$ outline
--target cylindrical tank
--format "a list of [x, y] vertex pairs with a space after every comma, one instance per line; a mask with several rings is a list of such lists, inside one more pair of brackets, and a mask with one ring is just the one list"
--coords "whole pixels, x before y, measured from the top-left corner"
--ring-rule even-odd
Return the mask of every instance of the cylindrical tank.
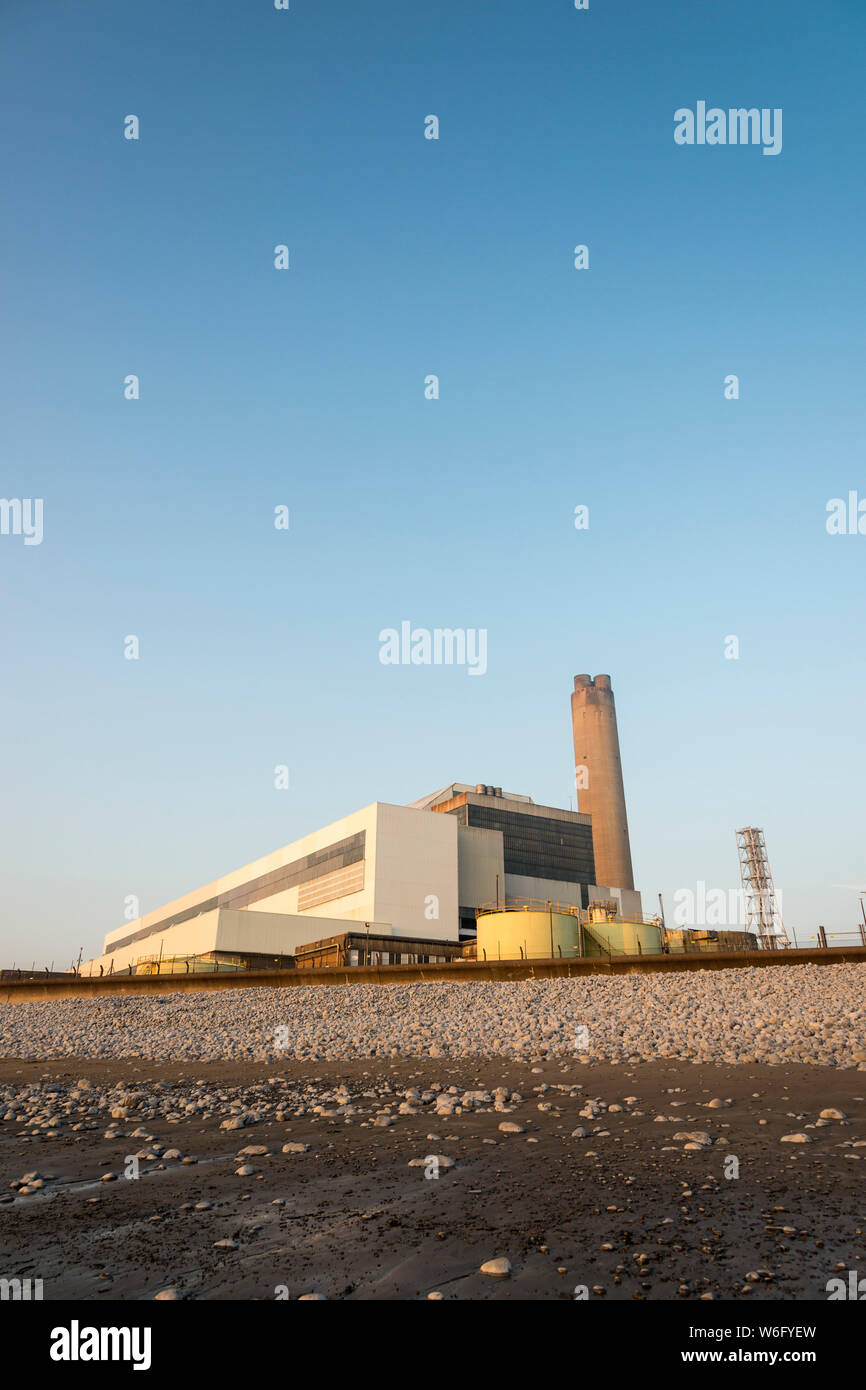
[[614, 698], [609, 675], [599, 674], [593, 680], [588, 674], [576, 675], [571, 699], [574, 749], [579, 811], [591, 815], [594, 853], [596, 885], [633, 890], [634, 883]]
[[637, 956], [662, 953], [661, 929], [653, 924], [607, 920], [582, 924], [577, 914], [554, 910], [507, 909], [499, 912], [484, 913], [477, 918], [477, 960], [482, 961], [552, 958], [573, 959], [581, 955]]
[[583, 928], [583, 953], [588, 956], [635, 956], [663, 954], [661, 930], [653, 923], [644, 923], [617, 921], [604, 921], [587, 923]]
[[578, 918], [574, 915], [553, 910], [507, 910], [483, 914], [477, 918], [477, 960], [509, 960], [549, 958], [573, 959], [579, 952], [580, 927]]

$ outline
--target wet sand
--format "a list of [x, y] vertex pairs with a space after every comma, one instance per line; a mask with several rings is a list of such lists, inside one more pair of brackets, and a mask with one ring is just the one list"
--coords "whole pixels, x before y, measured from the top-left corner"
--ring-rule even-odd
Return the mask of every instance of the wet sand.
[[[170, 1285], [195, 1300], [296, 1298], [313, 1292], [332, 1299], [424, 1299], [433, 1290], [454, 1299], [572, 1299], [581, 1285], [592, 1299], [826, 1299], [826, 1281], [850, 1269], [865, 1275], [864, 1148], [849, 1147], [866, 1138], [866, 1075], [852, 1070], [788, 1066], [717, 1066], [673, 1061], [632, 1065], [420, 1059], [253, 1064], [62, 1061], [0, 1063], [0, 1085], [85, 1078], [95, 1085], [163, 1083], [183, 1096], [187, 1083], [204, 1078], [216, 1088], [259, 1086], [267, 1076], [315, 1085], [322, 1093], [344, 1082], [365, 1114], [327, 1119], [308, 1114], [224, 1131], [213, 1117], [145, 1120], [148, 1135], [198, 1162], [142, 1163], [139, 1180], [99, 1181], [145, 1143], [128, 1137], [137, 1119], [119, 1121], [120, 1136], [106, 1140], [107, 1119], [94, 1129], [28, 1138], [15, 1121], [0, 1124], [0, 1192], [15, 1199], [0, 1206], [0, 1274], [43, 1279], [44, 1299], [148, 1300]], [[380, 1105], [360, 1094], [387, 1082], [395, 1091], [434, 1084], [481, 1090], [505, 1085], [525, 1097], [513, 1114], [398, 1115], [387, 1129], [368, 1124]], [[32, 1196], [16, 1197], [9, 1184], [35, 1169], [52, 1180]], [[432, 1153], [456, 1160], [434, 1180], [408, 1161]], [[511, 1260], [511, 1277], [496, 1280], [479, 1273], [480, 1264], [499, 1255]], [[588, 1120], [577, 1113], [593, 1096], [625, 1107]], [[709, 1148], [686, 1152], [681, 1131], [706, 1131], [717, 1141]], [[826, 1106], [845, 1111], [847, 1121], [807, 1130]], [[532, 1090], [541, 1085], [583, 1085], [580, 1097]], [[812, 1143], [781, 1144], [782, 1135], [806, 1131]], [[308, 1153], [282, 1154], [287, 1140], [310, 1145]], [[237, 1157], [248, 1145], [267, 1146], [268, 1156]], [[525, 1126], [522, 1134], [501, 1133], [502, 1120]], [[712, 1097], [731, 1098], [729, 1108], [705, 1109]], [[732, 1155], [739, 1161], [739, 1178], [726, 1178]], [[256, 1169], [249, 1177], [235, 1174], [244, 1162]], [[214, 1248], [224, 1238], [238, 1249]]]

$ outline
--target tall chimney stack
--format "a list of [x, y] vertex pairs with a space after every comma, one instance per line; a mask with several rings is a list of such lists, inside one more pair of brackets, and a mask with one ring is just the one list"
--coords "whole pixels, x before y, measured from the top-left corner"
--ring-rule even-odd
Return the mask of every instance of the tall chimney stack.
[[593, 679], [586, 673], [574, 677], [574, 691], [571, 696], [574, 750], [579, 810], [592, 816], [592, 826], [596, 879], [599, 886], [633, 889], [634, 883], [614, 699], [609, 675], [599, 674]]

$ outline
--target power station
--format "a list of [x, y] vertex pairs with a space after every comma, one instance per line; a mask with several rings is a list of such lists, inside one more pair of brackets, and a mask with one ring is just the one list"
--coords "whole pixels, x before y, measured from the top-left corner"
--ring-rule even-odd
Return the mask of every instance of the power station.
[[502, 960], [599, 954], [652, 954], [671, 949], [659, 918], [645, 918], [633, 875], [614, 699], [609, 675], [577, 675], [571, 700], [573, 741], [580, 807], [575, 811], [547, 806], [489, 783], [452, 783], [406, 806], [376, 802], [109, 932], [101, 954], [82, 967], [82, 973], [139, 973], [444, 960], [464, 956]]

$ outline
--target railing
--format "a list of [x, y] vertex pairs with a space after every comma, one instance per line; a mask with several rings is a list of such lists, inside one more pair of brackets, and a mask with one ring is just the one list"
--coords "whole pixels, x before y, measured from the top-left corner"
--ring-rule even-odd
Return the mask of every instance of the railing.
[[659, 919], [649, 914], [639, 916], [623, 917], [617, 913], [613, 917], [605, 916], [597, 920], [593, 919], [592, 913], [594, 908], [585, 909], [581, 907], [555, 901], [530, 898], [513, 898], [509, 897], [505, 903], [486, 903], [475, 908], [476, 918], [485, 914], [517, 911], [550, 912], [573, 916], [586, 925], [620, 924], [637, 925], [659, 925]]
[[527, 911], [553, 912], [581, 917], [583, 909], [572, 904], [564, 904], [553, 901], [527, 898], [511, 898], [504, 904], [488, 903], [475, 907], [476, 917], [490, 913], [520, 910]]
[[[817, 928], [817, 932], [805, 939], [810, 943], [822, 948], [831, 948], [838, 938], [846, 938], [853, 943], [866, 946], [866, 928], [862, 924], [856, 932], [826, 932], [822, 925]], [[843, 947], [846, 942], [842, 942]]]
[[214, 973], [249, 969], [249, 962], [241, 956], [226, 960], [215, 960], [191, 957], [161, 957], [153, 955], [140, 957], [136, 960], [134, 973], [139, 974], [161, 975]]

